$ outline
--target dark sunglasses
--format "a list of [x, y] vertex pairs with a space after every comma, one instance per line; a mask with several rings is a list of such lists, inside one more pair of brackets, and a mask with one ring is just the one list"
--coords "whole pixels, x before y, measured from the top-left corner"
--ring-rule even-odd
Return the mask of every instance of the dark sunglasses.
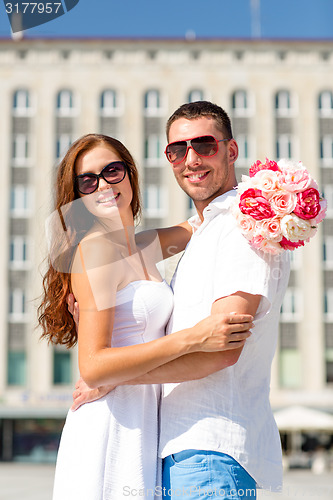
[[202, 136], [198, 137], [188, 140], [179, 141], [168, 144], [165, 150], [165, 154], [169, 162], [176, 165], [182, 162], [186, 156], [190, 147], [200, 156], [206, 157], [210, 157], [215, 155], [218, 151], [218, 143], [221, 142], [228, 141], [229, 139], [216, 140], [215, 137], [209, 135], [207, 136]]
[[85, 195], [90, 194], [94, 192], [98, 189], [99, 183], [100, 178], [102, 178], [109, 184], [116, 184], [122, 181], [125, 177], [127, 169], [127, 165], [121, 161], [114, 161], [105, 166], [99, 174], [91, 173], [85, 173], [78, 175], [75, 179], [75, 183], [76, 187], [80, 193]]

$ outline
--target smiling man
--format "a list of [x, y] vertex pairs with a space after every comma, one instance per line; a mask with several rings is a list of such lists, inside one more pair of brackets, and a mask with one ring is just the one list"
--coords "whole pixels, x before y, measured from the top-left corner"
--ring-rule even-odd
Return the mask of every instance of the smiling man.
[[215, 498], [234, 499], [255, 498], [257, 486], [277, 491], [281, 486], [282, 469], [280, 440], [269, 402], [270, 368], [277, 340], [279, 313], [290, 272], [287, 255], [273, 256], [255, 251], [240, 233], [231, 211], [235, 195], [236, 179], [234, 165], [238, 155], [238, 145], [233, 137], [229, 117], [222, 108], [209, 102], [201, 101], [182, 105], [169, 119], [166, 127], [168, 143], [165, 152], [179, 186], [193, 199], [198, 214], [188, 220], [193, 228], [193, 235], [179, 264], [172, 282], [174, 294], [174, 310], [168, 326], [168, 333], [190, 326], [200, 319], [210, 314], [234, 311], [251, 314], [256, 318], [251, 337], [242, 348], [232, 353], [201, 353], [197, 356], [180, 358], [150, 374], [152, 381], [165, 382], [161, 408], [160, 452], [163, 459], [163, 485], [166, 498], [184, 498], [190, 494], [190, 499]]
[[183, 106], [172, 115], [167, 124], [167, 134], [169, 142], [165, 152], [168, 159], [172, 165], [175, 177], [179, 185], [194, 201], [199, 217], [203, 220], [202, 211], [213, 199], [236, 186], [236, 181], [234, 165], [238, 155], [238, 147], [236, 142], [232, 137], [231, 125], [227, 115], [222, 114], [215, 117], [205, 114], [196, 118], [187, 118], [182, 115], [192, 116], [190, 110], [196, 108], [198, 112], [209, 104], [198, 102]]

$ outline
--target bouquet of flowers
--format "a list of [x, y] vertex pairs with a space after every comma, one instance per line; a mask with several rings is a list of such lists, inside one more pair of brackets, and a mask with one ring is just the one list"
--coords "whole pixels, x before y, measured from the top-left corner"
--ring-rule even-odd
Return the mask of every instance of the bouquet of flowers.
[[236, 201], [232, 209], [242, 233], [250, 242], [254, 248], [277, 255], [284, 250], [293, 250], [303, 245], [316, 233], [318, 224], [325, 218], [327, 205], [326, 200], [320, 195], [317, 184], [302, 163], [284, 159], [277, 163], [266, 158], [265, 164], [258, 160], [250, 167], [249, 176], [242, 176], [242, 182], [238, 185]]

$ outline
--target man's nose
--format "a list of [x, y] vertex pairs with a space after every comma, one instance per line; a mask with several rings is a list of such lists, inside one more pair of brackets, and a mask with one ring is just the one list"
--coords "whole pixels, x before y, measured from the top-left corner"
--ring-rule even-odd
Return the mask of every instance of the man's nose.
[[187, 166], [196, 165], [200, 163], [201, 163], [201, 157], [196, 153], [194, 149], [190, 146], [188, 149], [187, 154], [185, 160], [185, 165]]

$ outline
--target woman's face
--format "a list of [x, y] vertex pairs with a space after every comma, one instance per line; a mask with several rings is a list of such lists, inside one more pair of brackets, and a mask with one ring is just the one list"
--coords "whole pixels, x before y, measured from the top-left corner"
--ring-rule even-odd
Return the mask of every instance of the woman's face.
[[[116, 184], [109, 184], [100, 176], [97, 190], [91, 194], [85, 195], [79, 193], [81, 200], [89, 211], [98, 218], [110, 219], [120, 215], [124, 224], [130, 224], [133, 220], [133, 216], [131, 207], [131, 203], [133, 194], [127, 171], [123, 181]], [[122, 161], [118, 153], [108, 146], [104, 145], [99, 145], [81, 155], [76, 162], [75, 167], [75, 174], [80, 175], [86, 173], [92, 173], [99, 174], [106, 165], [116, 161]]]

